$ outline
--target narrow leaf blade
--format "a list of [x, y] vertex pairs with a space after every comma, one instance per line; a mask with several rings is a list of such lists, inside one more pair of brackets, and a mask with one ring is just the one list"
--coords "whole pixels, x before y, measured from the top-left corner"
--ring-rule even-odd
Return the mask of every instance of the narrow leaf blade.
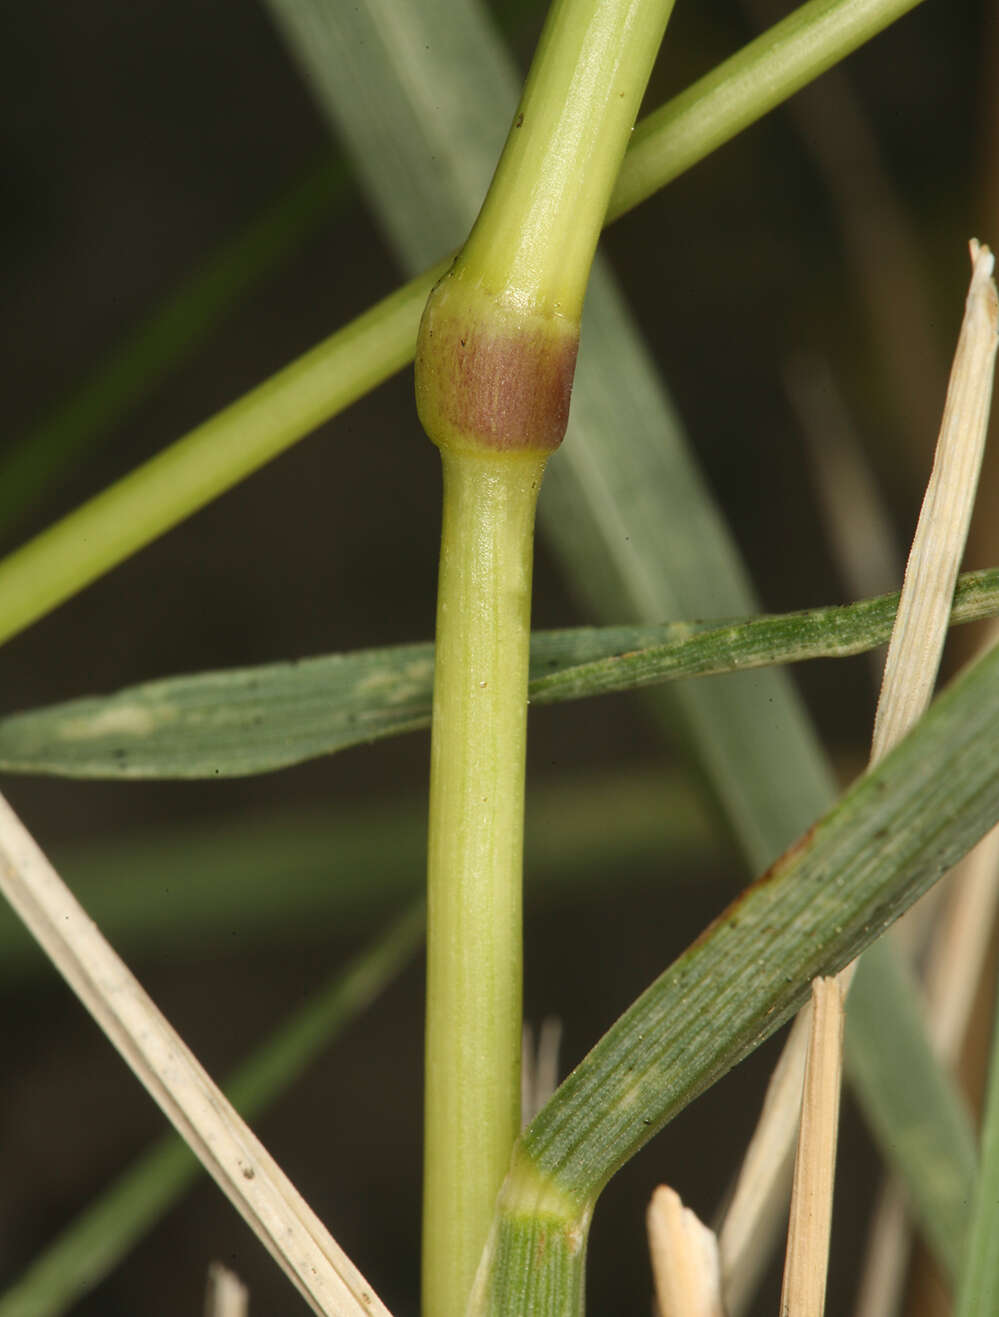
[[[429, 725], [434, 649], [427, 643], [320, 657], [293, 662], [159, 679], [103, 697], [87, 697], [0, 718], [0, 768], [10, 772], [109, 778], [213, 778], [265, 772]], [[532, 642], [530, 700], [537, 705], [635, 689], [680, 679], [861, 652], [882, 643], [890, 632], [898, 595], [853, 604], [715, 625], [697, 622], [646, 626], [592, 628], [536, 633]], [[964, 576], [956, 596], [951, 621], [964, 622], [999, 612], [999, 569]]]

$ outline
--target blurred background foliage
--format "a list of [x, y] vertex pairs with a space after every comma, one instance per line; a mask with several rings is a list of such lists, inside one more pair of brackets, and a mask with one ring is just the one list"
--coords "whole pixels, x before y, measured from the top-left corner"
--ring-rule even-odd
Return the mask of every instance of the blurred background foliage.
[[[603, 240], [768, 610], [799, 608], [893, 587], [925, 482], [967, 275], [967, 237], [999, 243], [999, 4], [928, 0], [886, 34], [613, 227]], [[264, 10], [252, 3], [47, 3], [4, 8], [2, 265], [6, 422], [0, 462], [11, 462], [93, 372], [131, 352], [133, 378], [117, 402], [93, 393], [94, 440], [58, 439], [67, 457], [35, 482], [23, 465], [2, 467], [0, 545], [8, 549], [165, 445], [399, 284], [399, 271]], [[8, 779], [2, 789], [69, 879], [126, 887], [162, 936], [118, 944], [213, 1075], [225, 1072], [421, 883], [420, 837], [428, 745], [421, 733], [256, 779], [164, 784]], [[432, 632], [439, 504], [437, 456], [418, 429], [408, 371], [0, 650], [3, 712], [173, 673], [427, 638]], [[527, 1016], [561, 1016], [567, 1067], [736, 890], [743, 873], [691, 772], [663, 747], [638, 698], [616, 697], [532, 713], [528, 783], [538, 820], [528, 840]], [[417, 1311], [422, 968], [416, 963], [258, 1125], [262, 1136], [396, 1314]], [[158, 1113], [26, 939], [6, 972], [0, 1115], [5, 1190], [0, 1203], [0, 1281], [13, 1278], [45, 1242], [162, 1128]], [[643, 1207], [655, 1182], [668, 1177], [701, 1214], [712, 1215], [752, 1126], [773, 1051], [765, 1048], [681, 1117], [602, 1197], [592, 1239], [590, 1310], [610, 1314], [648, 1310]], [[293, 1311], [298, 1301], [211, 1184], [201, 1185], [75, 1313], [196, 1312], [208, 1260], [219, 1256], [249, 1281], [254, 1312]], [[658, 106], [792, 7], [783, 0], [680, 0], [647, 101]], [[865, 760], [875, 694], [868, 662], [816, 663], [798, 674], [812, 713], [845, 778]], [[195, 900], [169, 876], [258, 854], [270, 818], [283, 822], [263, 917], [184, 921]], [[871, 1187], [864, 1133], [848, 1111], [838, 1185], [830, 1311], [846, 1309]], [[827, 524], [826, 501], [848, 478], [828, 466], [854, 444], [887, 546], [871, 545], [861, 520], [842, 531], [872, 576], [858, 583]], [[542, 543], [536, 569], [536, 626], [583, 623]], [[999, 563], [999, 470], [991, 459], [966, 567]], [[537, 0], [492, 0], [497, 20], [525, 68], [544, 14]], [[173, 325], [188, 346], [169, 370], [153, 369], [154, 347]], [[357, 900], [329, 899], [348, 882]]]

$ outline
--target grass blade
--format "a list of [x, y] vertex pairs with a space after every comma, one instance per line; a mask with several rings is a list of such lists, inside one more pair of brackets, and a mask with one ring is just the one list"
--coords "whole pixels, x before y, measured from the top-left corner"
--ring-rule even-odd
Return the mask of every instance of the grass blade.
[[[434, 648], [425, 643], [163, 679], [131, 687], [106, 697], [87, 697], [0, 718], [0, 767], [10, 772], [121, 779], [156, 778], [212, 778], [260, 773], [429, 725]], [[854, 604], [751, 619], [718, 626], [702, 623], [670, 623], [660, 627], [607, 627], [536, 633], [532, 642], [530, 701], [540, 705], [647, 687], [679, 679], [859, 653], [883, 643], [890, 632], [899, 597], [895, 594]], [[950, 620], [963, 623], [999, 613], [999, 568], [962, 577]]]
[[116, 1049], [311, 1307], [323, 1317], [361, 1317], [365, 1314], [389, 1315], [359, 1271], [339, 1247], [268, 1152], [229, 1103], [80, 906], [6, 802], [0, 799], [0, 889]]
[[802, 1096], [800, 1126], [796, 1152], [780, 1310], [784, 1317], [822, 1317], [824, 1310], [839, 1121], [844, 1014], [841, 985], [836, 978], [819, 978], [812, 982], [810, 1029]]
[[[903, 588], [889, 648], [873, 732], [870, 760], [871, 767], [907, 733], [929, 706], [947, 634], [949, 614], [978, 482], [991, 398], [999, 313], [991, 251], [971, 240], [972, 275], [952, 369], [934, 461], [907, 563]], [[862, 1090], [868, 1094], [867, 1117], [872, 1122], [887, 1104], [893, 1115], [879, 1126], [882, 1142], [898, 1148], [905, 1109], [913, 1088], [900, 1041], [906, 1000], [916, 1001], [916, 986], [895, 975], [896, 997], [902, 1009], [888, 1030], [878, 1028], [879, 1018], [863, 1016], [850, 1039]], [[803, 1115], [792, 1198], [784, 1293], [792, 1276], [798, 1289], [803, 1278], [825, 1278], [831, 1224], [832, 1180], [823, 1212], [807, 1200], [798, 1204], [799, 1170], [806, 1129]], [[797, 1024], [786, 1045], [842, 1055], [843, 1000], [834, 994], [827, 1013], [812, 1012], [807, 1041], [805, 1028]], [[953, 1240], [959, 1235], [945, 1219], [956, 1207], [952, 1201], [937, 1202], [926, 1209], [925, 1178], [916, 1184], [913, 1195], [940, 1260], [954, 1272]], [[951, 1121], [942, 1120], [930, 1137], [958, 1148], [963, 1112], [951, 1084], [939, 1085]], [[923, 1080], [941, 1073], [933, 1067], [924, 1026], [914, 1019], [907, 1032], [924, 1053]], [[821, 1317], [825, 1294], [815, 1289], [801, 1309]], [[858, 967], [852, 964], [838, 978], [845, 995]], [[923, 1148], [921, 1141], [903, 1161], [909, 1169], [918, 1164]], [[975, 1171], [974, 1148], [968, 1138], [966, 1166]], [[804, 1249], [811, 1257], [798, 1258], [798, 1244], [808, 1232], [809, 1243]], [[879, 969], [883, 974], [898, 967], [882, 955]], [[966, 1196], [956, 1204], [963, 1225]], [[888, 1001], [888, 992], [871, 995]], [[820, 1222], [826, 1237], [817, 1236]]]
[[915, 729], [693, 943], [622, 1016], [570, 1075], [522, 1137], [503, 1194], [476, 1312], [549, 1314], [546, 1294], [581, 1291], [586, 1232], [596, 1197], [612, 1174], [674, 1116], [775, 1030], [805, 1000], [812, 978], [839, 971], [868, 946], [999, 819], [999, 764], [993, 751], [999, 731], [999, 647], [995, 647], [946, 690]]
[[971, 1233], [957, 1296], [956, 1317], [970, 1317], [999, 1311], [999, 1008], [995, 1013], [989, 1080], [982, 1136], [982, 1170], [974, 1205]]
[[[902, 1176], [913, 1211], [936, 1256], [950, 1276], [958, 1275], [970, 1220], [970, 1203], [978, 1168], [974, 1134], [967, 1108], [952, 1084], [943, 1082], [944, 1071], [927, 1060], [921, 1065], [911, 1065], [911, 1057], [929, 1048], [917, 982], [900, 957], [867, 956], [860, 961], [848, 1003], [845, 1060], [849, 1077], [866, 1095], [864, 1113], [888, 1162]], [[864, 991], [885, 1005], [884, 1013], [854, 1011], [854, 995], [863, 982]]]
[[701, 1222], [690, 1208], [684, 1207], [681, 1198], [669, 1186], [661, 1185], [654, 1192], [647, 1211], [646, 1220], [657, 1305], [657, 1317], [724, 1317], [720, 1283], [720, 1267], [717, 1242], [712, 1231]]
[[315, 99], [317, 107], [352, 158], [358, 176], [391, 243], [412, 274], [431, 264], [465, 239], [483, 199], [519, 96], [519, 79], [484, 7], [441, 0], [420, 0], [419, 4], [398, 4], [391, 0], [366, 0], [363, 4], [333, 5], [287, 0], [267, 0], [267, 8]]
[[[199, 1177], [202, 1169], [193, 1153], [177, 1135], [169, 1133], [123, 1173], [103, 1195], [65, 1229], [0, 1298], [0, 1317], [55, 1317], [99, 1283]], [[422, 908], [417, 908], [398, 921], [335, 975], [310, 1004], [272, 1035], [234, 1075], [226, 1086], [226, 1095], [247, 1120], [264, 1110], [295, 1081], [319, 1052], [389, 984], [419, 946], [423, 930]]]
[[971, 240], [972, 275], [946, 396], [933, 465], [907, 563], [899, 610], [886, 661], [884, 678], [875, 721], [871, 754], [873, 762], [904, 733], [924, 711], [932, 695], [947, 629], [947, 620], [972, 515], [988, 426], [997, 346], [999, 342], [999, 297], [992, 277], [994, 258], [989, 249]]

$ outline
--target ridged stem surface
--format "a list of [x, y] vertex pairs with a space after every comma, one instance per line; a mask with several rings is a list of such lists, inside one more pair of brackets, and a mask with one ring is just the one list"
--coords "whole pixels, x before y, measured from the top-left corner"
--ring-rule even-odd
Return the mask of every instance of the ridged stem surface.
[[428, 866], [428, 939], [423, 1276], [423, 1310], [427, 1317], [458, 1317], [462, 1313], [519, 1127], [520, 1096], [522, 941], [521, 889], [524, 765], [534, 511], [545, 459], [541, 454], [444, 453], [444, 503], [438, 604]]

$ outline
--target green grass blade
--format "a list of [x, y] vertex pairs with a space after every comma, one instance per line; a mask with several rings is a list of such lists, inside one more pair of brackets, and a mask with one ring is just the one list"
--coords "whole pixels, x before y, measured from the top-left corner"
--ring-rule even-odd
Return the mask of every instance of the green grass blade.
[[[54, 849], [52, 859], [103, 932], [134, 961], [210, 954], [220, 944], [247, 946], [297, 945], [326, 937], [330, 927], [358, 934], [421, 893], [425, 884], [426, 800], [414, 799], [386, 805], [355, 806], [348, 812], [259, 811], [205, 824], [146, 829], [105, 842]], [[666, 876], [686, 858], [719, 860], [726, 852], [694, 785], [674, 772], [613, 770], [559, 783], [535, 785], [529, 793], [526, 816], [526, 850], [531, 902], [573, 899], [601, 885], [612, 867], [619, 880], [661, 870], [663, 855], [672, 859]], [[49, 963], [11, 909], [0, 906], [0, 981], [8, 983], [48, 970]]]
[[[595, 628], [590, 631], [595, 650], [606, 642], [608, 650], [586, 662], [580, 653], [587, 631], [561, 633], [567, 637], [578, 636], [579, 648], [560, 669], [543, 676], [543, 663], [561, 664], [562, 656], [548, 655], [549, 635], [538, 633], [536, 676], [531, 685], [531, 703], [554, 702], [655, 685], [666, 681], [818, 659], [848, 657], [877, 647], [890, 632], [897, 606], [897, 592], [853, 604], [804, 610], [781, 615], [765, 615], [720, 626], [710, 623], [676, 623], [664, 628], [634, 628], [634, 648], [627, 648], [628, 628]], [[951, 624], [981, 619], [999, 610], [999, 569], [963, 575], [955, 593]]]
[[981, 1174], [973, 1207], [971, 1232], [957, 1290], [956, 1317], [972, 1317], [999, 1312], [999, 1003], [994, 1016], [990, 1070], [982, 1133]]
[[482, 202], [519, 96], [519, 79], [484, 7], [447, 0], [420, 0], [420, 4], [399, 4], [391, 0], [367, 0], [360, 4], [327, 4], [294, 0], [267, 0], [267, 6], [322, 114], [351, 157], [358, 176], [389, 239], [413, 274], [463, 242]]
[[[565, 1285], [569, 1270], [582, 1272], [586, 1233], [594, 1201], [612, 1174], [688, 1104], [763, 1041], [805, 1001], [812, 978], [841, 970], [872, 942], [999, 820], [999, 645], [952, 684], [908, 737], [855, 785], [759, 880], [753, 884], [636, 1000], [565, 1080], [522, 1137], [500, 1204], [488, 1288], [491, 1314], [554, 1313], [545, 1296], [554, 1275]], [[948, 1255], [960, 1255], [966, 1241], [959, 1237], [948, 1242]], [[973, 1186], [965, 1179], [962, 1191], [969, 1200]], [[952, 1160], [952, 1172], [960, 1174], [961, 1160]]]
[[[199, 1162], [179, 1137], [171, 1134], [160, 1140], [113, 1184], [98, 1201], [79, 1216], [0, 1298], [0, 1317], [47, 1317], [62, 1312], [102, 1280], [203, 1172]], [[233, 1076], [225, 1091], [237, 1109], [247, 1119], [257, 1114], [284, 1092], [332, 1039], [373, 1001], [401, 970], [421, 943], [424, 923], [422, 907], [417, 906], [340, 971], [307, 1007], [271, 1036]]]
[[[167, 678], [127, 688], [110, 696], [81, 698], [0, 719], [0, 768], [6, 771], [95, 778], [212, 778], [258, 774], [429, 725], [434, 648], [427, 642], [270, 665]], [[658, 627], [607, 627], [536, 633], [532, 640], [530, 701], [538, 705], [642, 688], [680, 679], [860, 653], [883, 643], [889, 636], [899, 595], [895, 594], [853, 604], [732, 622], [719, 627], [703, 623], [671, 623]], [[967, 574], [959, 583], [952, 617], [955, 624], [999, 614], [999, 569]]]
[[[539, 508], [539, 526], [552, 547], [574, 592], [590, 615], [604, 622], [624, 618], [651, 623], [665, 617], [729, 618], [755, 612], [758, 605], [734, 545], [693, 458], [670, 401], [624, 305], [608, 277], [596, 268], [589, 293], [573, 406], [574, 420], [562, 450], [550, 464]], [[679, 724], [754, 871], [761, 869], [833, 796], [833, 784], [797, 693], [785, 673], [766, 671], [683, 685], [656, 695], [652, 709], [672, 730]]]
[[192, 354], [256, 284], [276, 272], [311, 235], [318, 231], [347, 192], [345, 171], [340, 163], [327, 157], [308, 169], [290, 189], [188, 277], [170, 297], [130, 330], [127, 340], [114, 346], [87, 380], [21, 438], [12, 443], [0, 460], [0, 533], [6, 533], [37, 500], [51, 482], [81, 455], [106, 436], [155, 386]]
[[[974, 1133], [968, 1111], [953, 1084], [943, 1082], [943, 1071], [927, 1061], [915, 1066], [910, 1060], [928, 1046], [920, 1006], [922, 998], [915, 976], [898, 956], [886, 956], [878, 943], [860, 960], [847, 1011], [851, 1023], [846, 1035], [845, 1058], [849, 1078], [866, 1096], [863, 1112], [890, 1164], [902, 1177], [923, 1237], [930, 1243], [946, 1274], [958, 1276], [970, 1220], [970, 1188], [975, 1182], [978, 1160]], [[863, 980], [864, 992], [883, 1004], [882, 1012], [854, 1011], [852, 993]]]

